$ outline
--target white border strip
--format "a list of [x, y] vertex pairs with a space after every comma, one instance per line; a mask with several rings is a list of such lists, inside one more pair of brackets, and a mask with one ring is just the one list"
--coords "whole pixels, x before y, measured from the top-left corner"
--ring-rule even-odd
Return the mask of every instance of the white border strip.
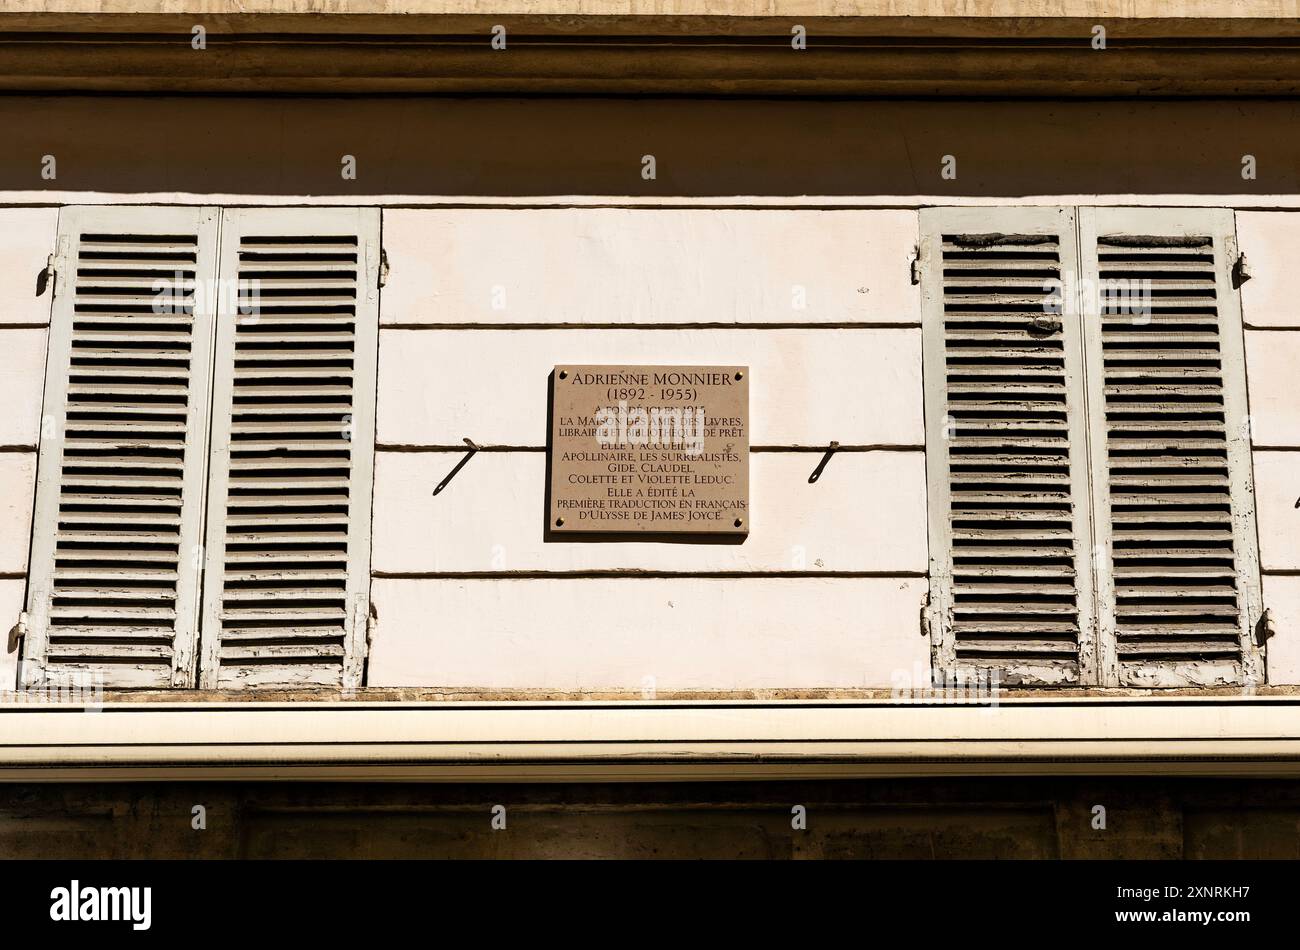
[[494, 781], [722, 779], [881, 776], [1058, 774], [1300, 775], [1300, 696], [1220, 696], [1129, 698], [1004, 699], [996, 708], [971, 704], [920, 705], [880, 701], [536, 703], [378, 703], [354, 702], [238, 703], [108, 703], [96, 709], [16, 703], [0, 704], [0, 781], [255, 779], [415, 780]]

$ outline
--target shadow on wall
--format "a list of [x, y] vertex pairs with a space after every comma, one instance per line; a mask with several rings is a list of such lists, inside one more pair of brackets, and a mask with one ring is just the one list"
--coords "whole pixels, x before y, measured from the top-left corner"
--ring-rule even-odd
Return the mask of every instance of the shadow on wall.
[[[1300, 101], [921, 101], [704, 99], [368, 97], [0, 97], [0, 119], [7, 141], [0, 159], [0, 189], [25, 191], [180, 192], [250, 195], [465, 195], [469, 196], [606, 195], [656, 196], [933, 195], [1009, 197], [1039, 194], [1279, 194], [1300, 192]], [[1258, 178], [1242, 180], [1243, 155], [1255, 156]], [[55, 180], [42, 179], [43, 157], [55, 159]], [[344, 179], [345, 155], [355, 157], [356, 179]], [[655, 178], [644, 178], [645, 156], [654, 156]], [[944, 178], [945, 156], [953, 156], [956, 178]]]

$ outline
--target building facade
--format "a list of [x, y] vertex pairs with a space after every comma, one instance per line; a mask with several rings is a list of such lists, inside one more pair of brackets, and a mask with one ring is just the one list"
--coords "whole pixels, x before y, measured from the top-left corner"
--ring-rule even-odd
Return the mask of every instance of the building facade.
[[[1294, 853], [1300, 673], [1299, 324], [1288, 276], [1300, 237], [1295, 4], [919, 3], [644, 4], [11, 0], [0, 9], [0, 375], [0, 625], [11, 631], [1, 660], [0, 759], [12, 853], [34, 848], [33, 818], [72, 854], [583, 854], [1211, 856]], [[741, 536], [566, 537], [550, 521], [553, 373], [564, 366], [740, 366], [748, 376], [746, 531]], [[489, 797], [533, 818], [512, 844], [471, 830]], [[791, 795], [827, 817], [819, 838], [785, 840]], [[200, 841], [189, 838], [189, 803], [200, 791], [225, 824]], [[294, 829], [303, 809], [336, 832], [308, 842]], [[1092, 807], [1109, 802], [1125, 820], [1096, 835]]]

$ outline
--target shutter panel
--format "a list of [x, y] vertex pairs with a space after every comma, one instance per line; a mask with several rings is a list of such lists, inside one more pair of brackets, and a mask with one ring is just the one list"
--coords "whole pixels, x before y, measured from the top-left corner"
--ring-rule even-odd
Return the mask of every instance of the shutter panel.
[[[100, 207], [63, 209], [60, 216], [59, 247], [45, 389], [45, 425], [40, 452], [24, 672], [25, 683], [76, 681], [77, 676], [94, 676], [110, 687], [164, 687], [193, 685], [198, 591], [197, 553], [201, 526], [212, 332], [210, 302], [216, 267], [216, 212], [210, 209]], [[158, 293], [175, 284], [175, 297]]]
[[1236, 255], [1233, 213], [1224, 210], [1084, 209], [1081, 215], [1081, 249], [1089, 303], [1086, 327], [1095, 521], [1099, 531], [1098, 606], [1103, 640], [1113, 652], [1105, 680], [1131, 686], [1214, 685], [1258, 681], [1263, 671], [1251, 627], [1259, 615], [1258, 559], [1255, 536], [1240, 307], [1230, 276]]
[[[1001, 682], [1064, 684], [1095, 681], [1097, 660], [1092, 619], [1085, 426], [1082, 395], [1082, 350], [1072, 285], [1076, 259], [1075, 225], [1071, 209], [1045, 208], [997, 209], [930, 209], [922, 212], [922, 286], [931, 532], [931, 625], [936, 668], [950, 676], [997, 669]], [[1048, 313], [1044, 300], [1054, 292], [1063, 312]]]
[[203, 687], [326, 685], [350, 688], [361, 683], [369, 608], [370, 532], [377, 346], [379, 221], [378, 209], [261, 209], [227, 211], [222, 218], [222, 281], [238, 278], [243, 295], [256, 291], [260, 304], [252, 314], [224, 316], [218, 321], [208, 519], [208, 577], [204, 588]]

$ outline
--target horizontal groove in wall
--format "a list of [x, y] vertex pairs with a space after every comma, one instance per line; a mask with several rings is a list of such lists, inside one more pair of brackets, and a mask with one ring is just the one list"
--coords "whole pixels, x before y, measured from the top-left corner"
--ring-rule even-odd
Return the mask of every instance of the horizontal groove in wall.
[[380, 322], [380, 330], [615, 330], [792, 330], [920, 329], [920, 322], [798, 322], [675, 323], [445, 323], [399, 323], [388, 324]]
[[[465, 443], [420, 445], [381, 443], [376, 445], [376, 451], [396, 453], [463, 453], [471, 451], [488, 452], [546, 452], [546, 446], [500, 445], [477, 445], [472, 448]], [[833, 453], [900, 452], [925, 452], [925, 446], [920, 444], [899, 444], [895, 445], [841, 445], [834, 447]], [[829, 445], [750, 446], [749, 452], [754, 453], [825, 453], [832, 450]]]
[[1251, 323], [1247, 320], [1243, 325], [1246, 330], [1267, 332], [1272, 331], [1293, 332], [1300, 331], [1300, 325], [1259, 325]]
[[35, 453], [39, 450], [37, 445], [33, 444], [30, 445], [17, 444], [13, 445], [0, 445], [0, 453]]
[[563, 571], [438, 572], [398, 572], [374, 571], [371, 576], [377, 579], [422, 580], [519, 580], [576, 579], [748, 579], [781, 578], [875, 579], [911, 579], [928, 577], [927, 571], [901, 570], [879, 571], [780, 571], [766, 570], [744, 571], [671, 571], [616, 568]]

